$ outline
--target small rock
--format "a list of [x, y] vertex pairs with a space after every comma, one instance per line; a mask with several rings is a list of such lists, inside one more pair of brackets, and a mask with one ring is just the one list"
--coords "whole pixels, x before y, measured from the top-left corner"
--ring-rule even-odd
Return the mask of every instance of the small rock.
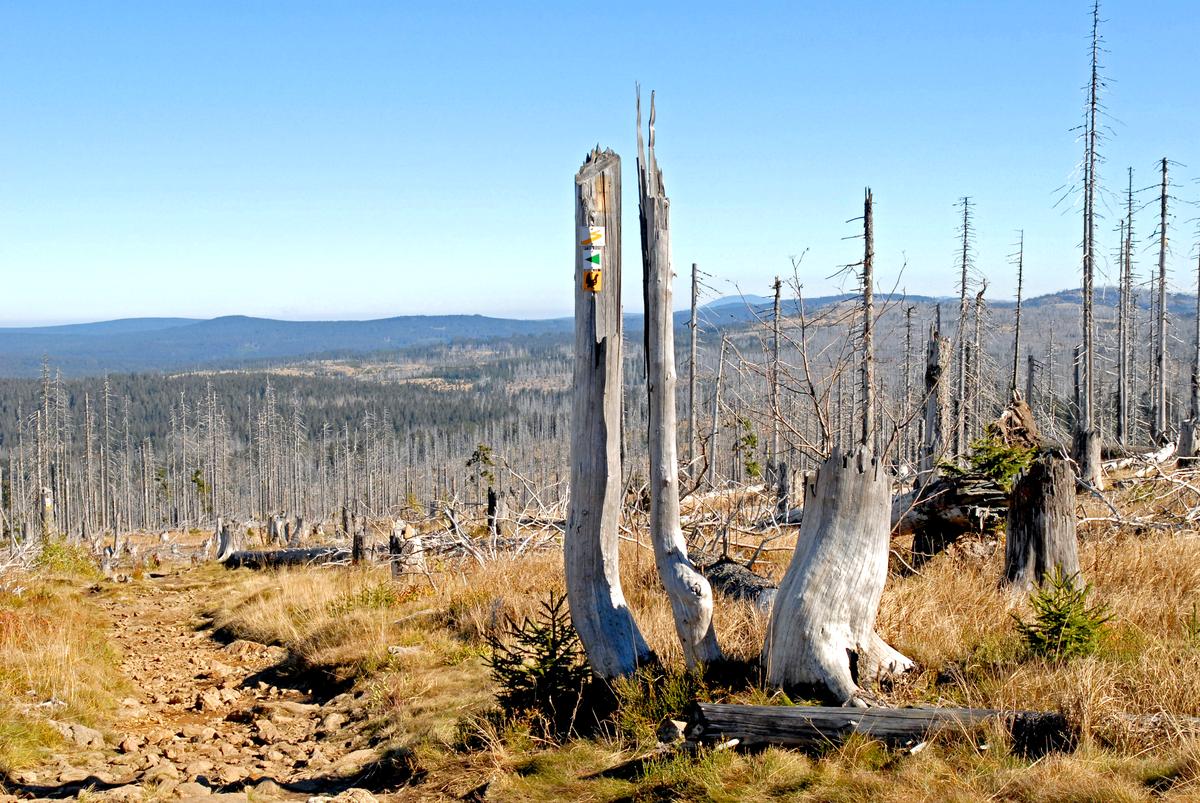
[[241, 781], [248, 777], [249, 773], [248, 769], [241, 766], [229, 765], [221, 765], [216, 768], [215, 773], [223, 785], [230, 785]]
[[337, 769], [341, 771], [347, 771], [358, 768], [376, 759], [379, 756], [376, 750], [367, 748], [354, 751], [347, 754], [340, 758], [336, 763]]
[[176, 787], [176, 792], [184, 799], [205, 796], [209, 796], [213, 793], [208, 787], [196, 782], [185, 782]]
[[184, 769], [184, 773], [189, 777], [194, 778], [205, 774], [212, 770], [215, 766], [213, 762], [205, 759], [201, 759], [190, 762]]
[[68, 784], [77, 783], [84, 780], [90, 776], [89, 772], [83, 769], [75, 767], [70, 767], [60, 772], [58, 778], [59, 784]]
[[169, 781], [177, 781], [180, 777], [178, 769], [172, 764], [168, 762], [162, 762], [147, 771], [143, 776], [143, 782], [162, 784]]
[[320, 731], [327, 733], [332, 733], [337, 731], [344, 725], [347, 720], [346, 716], [338, 712], [332, 712], [323, 718], [320, 725]]
[[254, 787], [254, 792], [256, 797], [263, 796], [261, 797], [275, 798], [282, 797], [286, 794], [282, 788], [276, 783], [268, 778], [258, 782]]
[[225, 702], [222, 690], [215, 688], [210, 688], [199, 693], [194, 704], [195, 709], [200, 711], [213, 710], [220, 708]]
[[272, 744], [282, 739], [282, 735], [277, 726], [268, 720], [264, 719], [257, 719], [254, 724], [256, 736], [259, 741], [264, 744]]
[[138, 753], [144, 743], [140, 737], [132, 735], [122, 740], [117, 747], [121, 753], [130, 754]]

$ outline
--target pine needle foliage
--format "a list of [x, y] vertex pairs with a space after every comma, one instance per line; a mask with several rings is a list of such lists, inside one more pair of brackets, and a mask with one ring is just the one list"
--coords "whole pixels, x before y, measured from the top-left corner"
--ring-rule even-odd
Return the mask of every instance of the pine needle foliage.
[[1036, 448], [1006, 444], [994, 424], [989, 424], [986, 428], [983, 436], [971, 443], [967, 466], [964, 468], [951, 461], [944, 462], [939, 466], [947, 475], [962, 476], [970, 474], [979, 475], [992, 479], [1006, 492], [1010, 491], [1017, 476], [1029, 466], [1036, 455]]
[[1033, 655], [1054, 660], [1067, 660], [1092, 654], [1098, 646], [1106, 624], [1111, 618], [1111, 612], [1104, 604], [1088, 605], [1087, 599], [1092, 590], [1091, 584], [1078, 584], [1076, 575], [1065, 575], [1057, 567], [1030, 597], [1034, 615], [1030, 623], [1013, 614], [1018, 632]]
[[542, 603], [534, 617], [526, 617], [519, 623], [508, 617], [503, 626], [489, 636], [490, 656], [486, 661], [498, 686], [497, 699], [505, 713], [511, 717], [526, 716], [547, 738], [566, 735], [573, 729], [575, 717], [590, 679], [590, 670], [586, 662], [578, 635], [571, 623], [565, 595], [552, 595]]

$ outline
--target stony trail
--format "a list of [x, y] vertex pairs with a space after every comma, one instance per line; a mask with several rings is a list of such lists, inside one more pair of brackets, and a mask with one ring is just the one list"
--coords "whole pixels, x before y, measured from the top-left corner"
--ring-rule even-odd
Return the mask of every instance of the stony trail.
[[118, 650], [131, 692], [121, 703], [108, 734], [75, 725], [57, 724], [68, 746], [49, 763], [13, 774], [15, 797], [0, 794], [0, 800], [78, 797], [109, 800], [195, 798], [240, 800], [272, 798], [306, 800], [316, 796], [365, 801], [374, 797], [360, 786], [387, 787], [387, 765], [362, 732], [364, 724], [363, 702], [346, 693], [319, 704], [301, 682], [288, 685], [284, 649], [244, 641], [220, 642], [204, 626], [205, 584], [188, 569], [162, 572], [94, 594], [92, 600], [110, 619], [110, 642]]

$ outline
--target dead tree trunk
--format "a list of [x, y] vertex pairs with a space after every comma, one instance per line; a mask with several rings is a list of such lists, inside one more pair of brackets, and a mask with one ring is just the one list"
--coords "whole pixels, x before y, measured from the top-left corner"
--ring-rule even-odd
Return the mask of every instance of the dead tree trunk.
[[919, 485], [927, 484], [937, 477], [937, 462], [944, 456], [947, 434], [950, 429], [948, 394], [949, 390], [946, 372], [949, 361], [949, 340], [941, 335], [937, 328], [931, 328], [927, 351], [927, 360], [925, 374], [925, 396], [923, 438]]
[[877, 677], [910, 668], [911, 662], [884, 643], [873, 630], [886, 577], [890, 535], [891, 489], [885, 470], [863, 446], [846, 455], [836, 450], [805, 487], [805, 511], [795, 553], [783, 579], [771, 615], [764, 654], [768, 683], [783, 688], [815, 688], [838, 703], [864, 705], [861, 687]]
[[783, 578], [771, 616], [764, 652], [768, 683], [783, 688], [812, 687], [843, 705], [866, 706], [861, 686], [882, 676], [911, 668], [912, 662], [886, 644], [873, 629], [887, 573], [890, 537], [891, 485], [881, 461], [874, 452], [874, 359], [872, 343], [873, 303], [873, 202], [869, 188], [864, 201], [864, 258], [862, 264], [863, 311], [862, 322], [862, 426], [855, 449], [844, 455], [836, 449], [805, 490], [805, 514], [791, 563]]
[[616, 153], [597, 149], [588, 155], [576, 178], [575, 353], [573, 380], [570, 500], [564, 546], [565, 575], [571, 615], [593, 671], [603, 679], [629, 674], [652, 656], [624, 599], [619, 577], [618, 528], [622, 498], [621, 455], [621, 311], [620, 160]]
[[691, 312], [689, 322], [690, 347], [688, 387], [689, 399], [688, 444], [688, 472], [690, 480], [695, 483], [694, 473], [696, 469], [696, 443], [698, 438], [697, 381], [698, 331], [697, 313], [699, 296], [698, 265], [693, 262], [691, 277]]
[[1182, 462], [1192, 463], [1198, 455], [1200, 419], [1200, 254], [1197, 258], [1197, 303], [1196, 307], [1193, 352], [1193, 361], [1190, 380], [1190, 393], [1189, 416], [1181, 427], [1178, 453]]
[[1040, 584], [1044, 578], [1056, 569], [1066, 576], [1078, 575], [1080, 568], [1077, 549], [1075, 510], [1075, 486], [1068, 461], [1048, 453], [1037, 458], [1015, 482], [1010, 500], [1005, 552], [1004, 583], [1020, 591], [1027, 591]]
[[1157, 298], [1154, 367], [1155, 371], [1153, 437], [1157, 443], [1165, 442], [1168, 438], [1167, 426], [1166, 359], [1167, 318], [1166, 309], [1166, 257], [1168, 241], [1168, 161], [1165, 157], [1161, 161], [1161, 180]]
[[680, 523], [675, 397], [676, 386], [669, 236], [669, 203], [655, 156], [655, 106], [652, 92], [647, 143], [643, 149], [640, 102], [637, 110], [638, 136], [639, 202], [641, 226], [649, 420], [649, 458], [650, 530], [658, 572], [671, 603], [676, 628], [688, 667], [714, 662], [722, 658], [712, 623], [713, 599], [710, 585], [689, 559]]

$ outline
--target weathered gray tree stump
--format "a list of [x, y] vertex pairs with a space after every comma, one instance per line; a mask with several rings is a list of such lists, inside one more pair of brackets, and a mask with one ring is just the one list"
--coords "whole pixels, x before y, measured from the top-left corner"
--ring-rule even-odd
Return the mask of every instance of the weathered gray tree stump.
[[365, 538], [366, 534], [364, 526], [355, 529], [353, 533], [351, 555], [351, 561], [352, 565], [357, 566], [362, 564], [365, 558]]
[[836, 449], [806, 488], [806, 509], [793, 558], [783, 579], [771, 615], [764, 653], [768, 683], [781, 688], [815, 689], [840, 704], [866, 706], [860, 686], [891, 673], [906, 671], [913, 663], [885, 643], [873, 630], [886, 577], [889, 550], [891, 498], [890, 483], [883, 467], [866, 446], [859, 445], [846, 455]]
[[1078, 576], [1080, 569], [1077, 547], [1075, 508], [1075, 479], [1068, 461], [1052, 453], [1044, 453], [1034, 460], [1026, 471], [1019, 476], [1014, 484], [1010, 502], [1005, 552], [1004, 583], [1020, 591], [1027, 591], [1040, 584], [1056, 567], [1065, 576]]

